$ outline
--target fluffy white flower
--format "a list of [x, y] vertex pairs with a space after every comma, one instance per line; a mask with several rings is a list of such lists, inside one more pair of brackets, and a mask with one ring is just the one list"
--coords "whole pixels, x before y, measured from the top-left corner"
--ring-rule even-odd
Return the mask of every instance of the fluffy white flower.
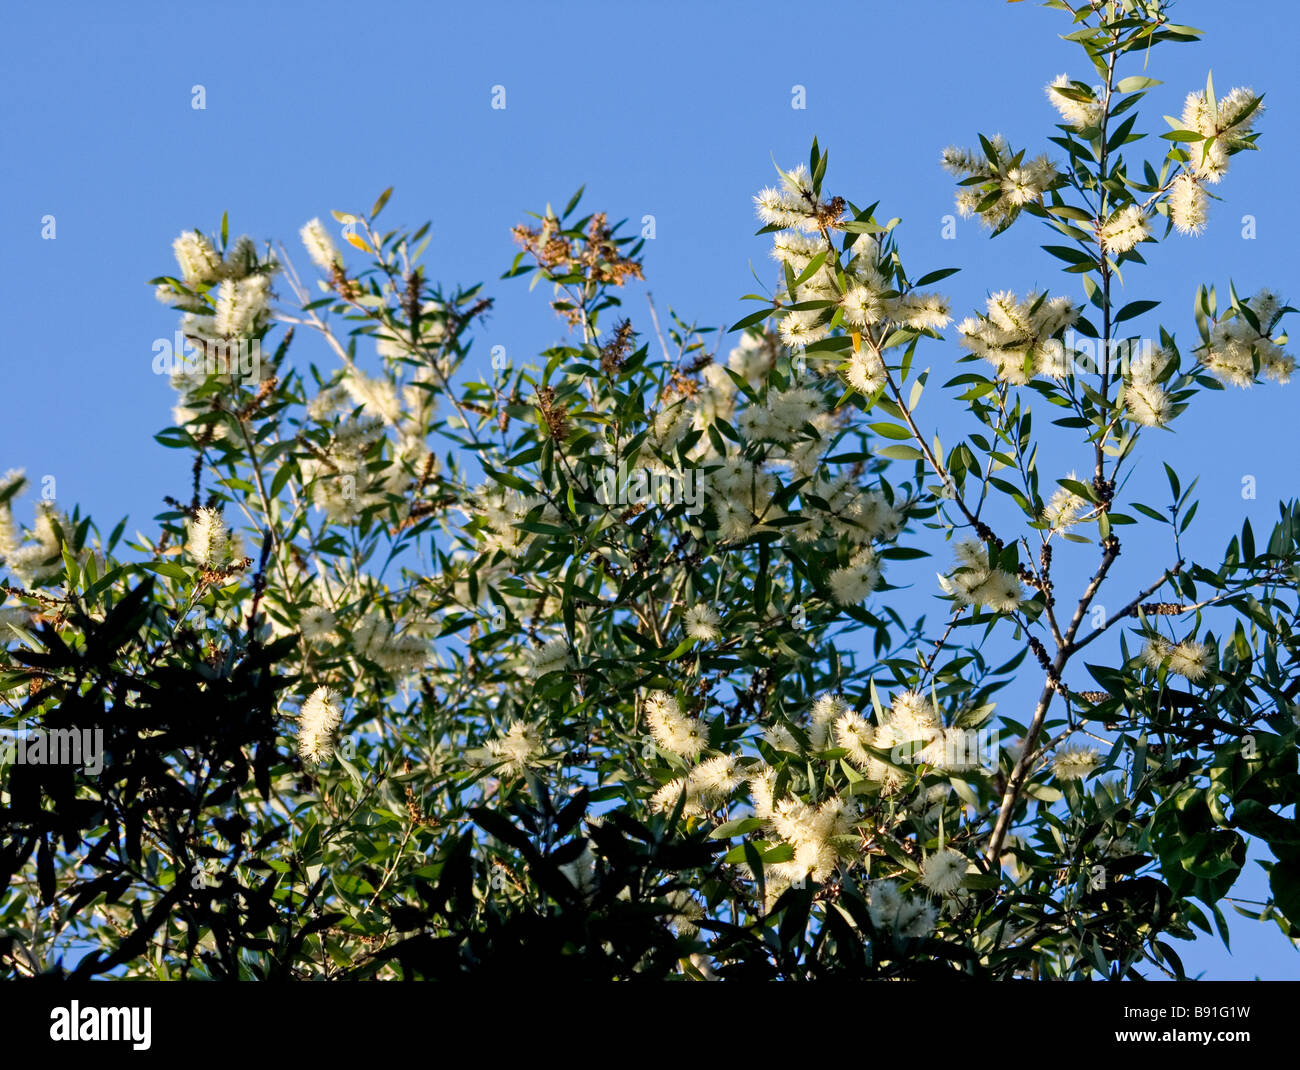
[[968, 866], [968, 861], [961, 852], [947, 847], [928, 856], [921, 865], [920, 883], [937, 896], [946, 896], [953, 893], [960, 887]]
[[1066, 74], [1061, 74], [1046, 88], [1047, 96], [1068, 124], [1076, 130], [1082, 130], [1095, 125], [1099, 122], [1102, 111], [1102, 104], [1094, 99], [1085, 101], [1075, 100], [1060, 91], [1066, 89], [1078, 93], [1087, 92], [1092, 97], [1091, 91], [1083, 88], [1082, 84], [1074, 86]]
[[537, 765], [546, 752], [539, 724], [512, 719], [505, 733], [487, 742], [484, 748], [470, 753], [471, 760], [479, 763], [490, 764], [504, 763], [499, 771], [504, 775], [520, 776], [529, 768]]
[[304, 638], [309, 641], [326, 639], [335, 635], [336, 619], [334, 613], [324, 606], [312, 605], [303, 612], [300, 621], [300, 629]]
[[701, 641], [713, 641], [721, 635], [721, 617], [709, 604], [698, 603], [689, 608], [684, 615], [684, 628], [687, 635]]
[[335, 732], [342, 720], [342, 710], [338, 693], [333, 689], [323, 686], [315, 689], [302, 705], [299, 715], [299, 753], [304, 761], [314, 764], [325, 764], [333, 756], [335, 745]]
[[990, 566], [983, 544], [973, 539], [964, 539], [954, 545], [956, 559], [953, 573], [948, 578], [941, 578], [945, 591], [953, 596], [960, 604], [986, 607], [995, 612], [1008, 613], [1014, 611], [1024, 599], [1024, 593], [1019, 580], [1015, 575]]
[[242, 338], [259, 334], [264, 328], [269, 319], [269, 308], [270, 280], [268, 275], [255, 274], [238, 280], [225, 279], [218, 286], [215, 313], [212, 320], [212, 326], [215, 334], [223, 338]]
[[330, 235], [319, 218], [314, 218], [301, 228], [300, 237], [312, 261], [323, 270], [329, 272], [337, 264], [342, 264], [342, 259]]
[[1100, 764], [1101, 756], [1099, 751], [1089, 745], [1070, 745], [1058, 747], [1053, 756], [1052, 769], [1054, 775], [1060, 780], [1080, 780], [1087, 776]]
[[[1066, 487], [1059, 486], [1043, 510], [1043, 519], [1053, 531], [1063, 531], [1077, 523], [1080, 515], [1088, 511], [1090, 506], [1088, 501]], [[1077, 475], [1072, 471], [1067, 478], [1076, 481]]]
[[1008, 290], [994, 294], [987, 299], [987, 313], [962, 321], [957, 328], [965, 348], [993, 365], [999, 378], [1016, 385], [1023, 385], [1036, 375], [1063, 377], [1066, 373], [1064, 347], [1055, 336], [1078, 320], [1080, 310], [1066, 297], [1049, 297], [1031, 292], [1022, 300]]
[[1170, 217], [1176, 229], [1183, 234], [1199, 235], [1204, 229], [1208, 218], [1209, 198], [1203, 187], [1192, 174], [1184, 172], [1175, 177], [1170, 190], [1169, 201]]
[[874, 730], [870, 723], [858, 713], [850, 711], [841, 715], [834, 723], [834, 734], [836, 745], [846, 750], [848, 760], [859, 769], [869, 768], [876, 760], [867, 749], [873, 745], [875, 740]]
[[878, 583], [881, 575], [877, 558], [872, 548], [863, 546], [854, 556], [848, 565], [834, 570], [829, 577], [829, 585], [833, 599], [840, 605], [856, 605], [865, 599]]
[[526, 651], [526, 655], [529, 673], [535, 680], [552, 672], [561, 671], [570, 664], [569, 652], [566, 641], [562, 639], [553, 639], [536, 648]]
[[211, 283], [219, 277], [222, 267], [221, 259], [209, 240], [198, 231], [190, 231], [180, 235], [173, 243], [173, 249], [185, 283], [191, 286]]
[[675, 697], [661, 691], [652, 691], [645, 699], [645, 713], [647, 723], [656, 742], [662, 749], [686, 758], [696, 759], [702, 751], [707, 741], [707, 735], [699, 721], [684, 715]]
[[1102, 246], [1106, 252], [1117, 255], [1130, 250], [1150, 235], [1150, 222], [1140, 205], [1130, 204], [1116, 213], [1102, 225], [1099, 235]]
[[1168, 673], [1180, 676], [1194, 683], [1203, 679], [1212, 666], [1212, 652], [1206, 644], [1189, 639], [1174, 644], [1162, 637], [1154, 637], [1145, 644], [1141, 654], [1142, 659], [1151, 669], [1156, 670], [1167, 660]]
[[224, 523], [221, 511], [217, 509], [202, 507], [190, 523], [186, 549], [198, 565], [211, 569], [222, 569], [230, 560], [230, 547], [229, 532]]

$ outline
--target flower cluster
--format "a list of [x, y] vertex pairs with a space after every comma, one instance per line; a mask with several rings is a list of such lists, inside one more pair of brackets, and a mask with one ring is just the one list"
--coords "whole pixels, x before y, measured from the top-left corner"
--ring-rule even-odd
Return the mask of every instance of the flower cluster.
[[810, 234], [818, 233], [837, 220], [844, 210], [843, 201], [823, 202], [816, 192], [812, 176], [802, 163], [790, 172], [781, 172], [781, 184], [779, 188], [765, 188], [754, 197], [757, 213], [765, 224], [789, 229], [794, 228]]
[[957, 326], [965, 348], [993, 365], [999, 378], [1016, 385], [1023, 385], [1036, 376], [1064, 377], [1067, 372], [1065, 349], [1057, 335], [1077, 321], [1080, 311], [1068, 298], [1031, 293], [1023, 300], [1004, 290], [987, 298], [987, 313], [966, 319]]
[[950, 896], [960, 889], [969, 865], [967, 858], [961, 852], [951, 848], [945, 847], [927, 856], [921, 866], [920, 883], [936, 896]]
[[1170, 217], [1175, 227], [1180, 233], [1198, 235], [1204, 230], [1208, 219], [1209, 195], [1194, 175], [1187, 172], [1181, 172], [1173, 180], [1170, 187], [1168, 202]]
[[673, 754], [693, 760], [699, 756], [707, 742], [707, 736], [699, 721], [684, 715], [676, 698], [666, 692], [654, 691], [645, 697], [645, 708], [646, 722], [656, 742], [661, 748]]
[[1053, 775], [1060, 780], [1081, 780], [1092, 773], [1101, 763], [1101, 755], [1096, 749], [1087, 745], [1068, 745], [1057, 748], [1053, 755], [1052, 766]]
[[498, 772], [504, 776], [521, 776], [530, 768], [536, 767], [547, 754], [540, 726], [533, 723], [512, 719], [504, 733], [487, 741], [483, 747], [469, 751], [467, 755], [471, 763], [482, 767], [500, 765]]
[[776, 771], [768, 767], [749, 781], [754, 813], [780, 841], [793, 847], [793, 856], [789, 862], [774, 863], [768, 870], [769, 898], [775, 898], [783, 888], [805, 879], [824, 880], [832, 874], [840, 860], [860, 857], [860, 840], [852, 832], [860, 817], [856, 802], [833, 794], [814, 806], [794, 796], [775, 797]]
[[[1080, 522], [1081, 517], [1090, 510], [1090, 503], [1084, 498], [1065, 486], [1058, 487], [1043, 509], [1042, 520], [1052, 532], [1064, 531]], [[1077, 473], [1071, 472], [1066, 478], [1072, 481], [1077, 481]]]
[[1117, 256], [1134, 248], [1137, 244], [1150, 236], [1150, 220], [1140, 205], [1134, 203], [1124, 206], [1112, 214], [1101, 226], [1098, 232], [1099, 243], [1105, 252]]
[[961, 180], [962, 189], [956, 194], [956, 206], [962, 218], [978, 215], [985, 224], [995, 230], [1003, 229], [1013, 221], [1025, 204], [1041, 202], [1043, 195], [1061, 182], [1062, 177], [1048, 156], [1041, 155], [1027, 162], [1023, 161], [1023, 154], [1012, 154], [1002, 135], [996, 135], [986, 143], [993, 153], [953, 147], [946, 148], [940, 157], [943, 167]]
[[330, 235], [319, 218], [314, 218], [301, 228], [300, 237], [312, 261], [324, 271], [331, 272], [342, 265], [342, 258]]
[[330, 688], [322, 686], [315, 689], [302, 704], [299, 715], [299, 753], [304, 761], [313, 764], [326, 764], [334, 754], [336, 731], [342, 719], [342, 709], [338, 692]]
[[1251, 386], [1259, 375], [1282, 384], [1288, 382], [1294, 370], [1294, 358], [1271, 336], [1285, 308], [1277, 295], [1264, 289], [1244, 302], [1213, 325], [1208, 342], [1200, 352], [1200, 361], [1215, 377], [1226, 384], [1244, 387]]
[[1127, 418], [1143, 426], [1162, 427], [1168, 423], [1174, 412], [1172, 399], [1163, 385], [1176, 366], [1174, 353], [1162, 348], [1146, 351], [1130, 363], [1124, 378], [1119, 400]]
[[1017, 576], [990, 565], [987, 550], [983, 543], [973, 539], [964, 539], [954, 545], [955, 560], [954, 570], [949, 577], [940, 576], [940, 583], [945, 592], [962, 605], [981, 606], [1000, 613], [1014, 612], [1024, 599], [1024, 592]]
[[409, 626], [401, 631], [382, 613], [375, 611], [364, 615], [351, 631], [352, 648], [356, 655], [392, 676], [401, 677], [421, 669], [427, 662], [430, 645], [428, 639]]
[[[221, 407], [222, 400], [208, 388], [214, 381], [227, 386], [251, 378], [253, 386], [272, 377], [271, 361], [263, 359], [259, 344], [271, 321], [271, 279], [280, 269], [273, 257], [260, 258], [251, 239], [242, 235], [221, 255], [209, 238], [196, 230], [181, 234], [172, 245], [182, 278], [162, 280], [154, 293], [157, 299], [183, 312], [179, 331], [191, 349], [187, 354], [175, 353], [170, 382], [180, 397], [172, 418], [182, 427]], [[219, 439], [229, 434], [223, 423], [215, 423], [210, 433]]]
[[1169, 673], [1180, 676], [1194, 683], [1202, 680], [1213, 667], [1213, 654], [1206, 644], [1190, 639], [1174, 643], [1160, 636], [1149, 638], [1140, 655], [1143, 662], [1154, 671], [1165, 665]]
[[214, 508], [200, 508], [188, 526], [187, 551], [197, 565], [210, 570], [221, 570], [235, 557], [240, 556], [239, 535], [233, 536], [225, 524], [221, 511]]
[[1246, 148], [1253, 147], [1250, 135], [1255, 121], [1262, 110], [1261, 98], [1248, 88], [1238, 87], [1216, 102], [1210, 99], [1205, 92], [1191, 92], [1186, 99], [1181, 118], [1181, 128], [1200, 135], [1201, 140], [1190, 143], [1188, 148], [1190, 172], [1197, 180], [1218, 183], [1227, 172], [1229, 157]]
[[691, 768], [685, 776], [676, 778], [663, 785], [652, 797], [651, 804], [654, 809], [668, 812], [674, 808], [684, 792], [683, 813], [688, 816], [702, 816], [727, 805], [732, 795], [746, 781], [745, 772], [739, 760], [731, 755], [719, 754], [708, 758]]
[[898, 937], [913, 938], [926, 938], [932, 934], [938, 919], [938, 911], [933, 905], [921, 899], [904, 896], [894, 880], [881, 880], [871, 882], [867, 892], [868, 913], [873, 926], [879, 933], [891, 933]]
[[1071, 81], [1067, 74], [1062, 74], [1046, 87], [1047, 96], [1069, 126], [1080, 132], [1098, 126], [1103, 112], [1103, 105], [1095, 96], [1091, 88], [1085, 83]]
[[9, 470], [0, 480], [0, 560], [23, 587], [37, 587], [55, 582], [63, 571], [62, 552], [68, 527], [68, 519], [49, 502], [43, 501], [37, 506], [34, 528], [28, 532], [21, 531], [12, 515], [12, 503], [26, 481], [22, 470]]

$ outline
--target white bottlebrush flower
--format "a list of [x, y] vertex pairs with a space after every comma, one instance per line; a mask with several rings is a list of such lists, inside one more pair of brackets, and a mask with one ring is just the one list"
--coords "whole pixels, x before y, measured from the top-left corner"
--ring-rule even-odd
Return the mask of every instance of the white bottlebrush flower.
[[867, 892], [867, 901], [868, 913], [873, 927], [879, 930], [889, 930], [894, 927], [899, 912], [906, 900], [893, 880], [880, 880], [871, 882]]
[[950, 848], [944, 848], [926, 857], [921, 866], [920, 883], [936, 896], [948, 896], [959, 889], [968, 867], [968, 861], [962, 853]]
[[779, 327], [779, 335], [784, 344], [791, 347], [805, 346], [826, 338], [829, 333], [829, 324], [820, 322], [823, 310], [811, 309], [790, 312], [781, 319]]
[[537, 724], [513, 719], [504, 733], [488, 741], [484, 748], [471, 753], [470, 757], [477, 763], [490, 764], [504, 763], [498, 771], [501, 775], [520, 776], [529, 768], [537, 765], [545, 753], [541, 727]]
[[1173, 181], [1169, 195], [1170, 217], [1176, 229], [1183, 234], [1199, 235], [1205, 228], [1208, 216], [1209, 197], [1203, 187], [1192, 174], [1184, 172], [1178, 175]]
[[710, 605], [703, 603], [698, 603], [688, 608], [684, 615], [684, 628], [687, 636], [702, 641], [713, 641], [721, 636], [721, 617]]
[[1237, 87], [1218, 100], [1216, 107], [1211, 108], [1204, 92], [1192, 92], [1186, 99], [1181, 119], [1182, 128], [1199, 132], [1206, 140], [1188, 144], [1186, 148], [1192, 173], [1200, 180], [1215, 183], [1227, 172], [1229, 156], [1240, 149], [1262, 110], [1258, 96], [1249, 88]]
[[312, 261], [323, 270], [328, 272], [332, 270], [335, 264], [342, 264], [342, 259], [329, 233], [319, 218], [314, 218], [301, 228], [300, 237]]
[[197, 564], [205, 568], [216, 570], [224, 567], [230, 559], [230, 536], [219, 509], [201, 507], [190, 523], [186, 549]]
[[812, 750], [817, 751], [823, 750], [828, 746], [833, 723], [849, 708], [840, 696], [827, 692], [817, 697], [810, 709], [810, 723], [807, 728], [808, 743]]
[[353, 402], [363, 407], [366, 413], [383, 421], [385, 425], [393, 426], [399, 424], [403, 415], [403, 407], [395, 384], [387, 379], [373, 378], [353, 367], [340, 384]]
[[1102, 104], [1094, 99], [1083, 101], [1073, 99], [1060, 91], [1065, 89], [1080, 93], [1087, 92], [1091, 99], [1092, 93], [1081, 85], [1073, 85], [1067, 74], [1060, 74], [1046, 89], [1048, 98], [1068, 124], [1076, 130], [1082, 130], [1095, 125], [1099, 122], [1102, 110]]
[[859, 769], [869, 768], [877, 760], [868, 750], [875, 742], [874, 729], [866, 719], [854, 711], [850, 711], [841, 715], [834, 723], [834, 735], [836, 746], [846, 749], [848, 760]]
[[[1078, 522], [1078, 518], [1089, 509], [1089, 502], [1066, 487], [1059, 486], [1043, 510], [1043, 519], [1050, 527], [1051, 531], [1064, 531]], [[1066, 478], [1076, 481], [1077, 475], [1072, 471]]]
[[987, 312], [961, 321], [957, 328], [964, 348], [993, 365], [999, 378], [1016, 385], [1023, 385], [1035, 376], [1048, 375], [1059, 378], [1066, 374], [1063, 345], [1055, 336], [1078, 320], [1080, 310], [1066, 297], [1049, 297], [1031, 291], [1023, 300], [1009, 290], [992, 294], [987, 300]]
[[1013, 574], [1000, 570], [993, 570], [988, 579], [978, 587], [974, 594], [979, 603], [994, 612], [1005, 613], [1014, 612], [1020, 605], [1024, 598], [1024, 591], [1018, 578]]
[[951, 322], [950, 304], [947, 298], [935, 293], [913, 292], [898, 298], [890, 303], [889, 318], [902, 325], [919, 330], [940, 330]]
[[300, 620], [300, 630], [305, 640], [312, 641], [323, 640], [335, 635], [336, 619], [334, 613], [324, 606], [312, 605], [303, 611]]
[[1124, 384], [1122, 400], [1126, 414], [1132, 421], [1143, 426], [1154, 427], [1162, 427], [1167, 425], [1173, 414], [1173, 403], [1165, 390], [1159, 383], [1130, 380]]
[[18, 605], [0, 607], [0, 647], [16, 638], [12, 629], [11, 625], [15, 628], [25, 628], [30, 626], [32, 615], [30, 610]]
[[1150, 222], [1140, 205], [1130, 204], [1116, 213], [1102, 225], [1099, 235], [1103, 249], [1109, 254], [1118, 255], [1130, 250], [1150, 235]]
[[681, 889], [671, 892], [667, 897], [667, 902], [671, 909], [664, 917], [674, 927], [679, 935], [688, 936], [698, 931], [698, 922], [705, 917], [704, 907], [686, 890]]
[[255, 274], [238, 280], [224, 279], [217, 288], [216, 310], [212, 320], [212, 328], [217, 335], [224, 338], [241, 338], [260, 334], [269, 319], [270, 278], [263, 274]]
[[880, 568], [874, 551], [864, 546], [854, 556], [848, 565], [834, 570], [829, 576], [829, 585], [833, 599], [842, 606], [855, 605], [863, 601], [876, 586], [880, 578]]
[[1200, 355], [1200, 361], [1208, 371], [1226, 384], [1249, 388], [1256, 380], [1255, 362], [1258, 361], [1259, 375], [1280, 383], [1288, 382], [1294, 370], [1294, 361], [1271, 336], [1282, 313], [1283, 303], [1277, 295], [1266, 289], [1243, 302], [1259, 322], [1259, 329], [1253, 328], [1243, 314], [1226, 314], [1212, 326], [1209, 342]]
[[921, 741], [930, 742], [942, 729], [943, 725], [940, 713], [932, 699], [915, 690], [899, 692], [892, 700], [888, 718], [879, 735], [889, 740], [890, 744]]
[[1156, 670], [1167, 660], [1168, 673], [1180, 676], [1194, 683], [1203, 679], [1212, 666], [1212, 652], [1206, 644], [1190, 639], [1175, 643], [1158, 636], [1148, 640], [1141, 653], [1141, 658], [1151, 669]]
[[653, 691], [646, 696], [645, 703], [646, 722], [657, 744], [663, 749], [679, 756], [694, 759], [698, 757], [707, 742], [707, 736], [700, 722], [683, 714], [675, 697], [663, 691]]
[[560, 671], [567, 667], [570, 662], [568, 647], [565, 639], [554, 639], [545, 643], [540, 647], [526, 651], [527, 665], [530, 677], [538, 679], [550, 673]]
[[932, 935], [940, 914], [934, 905], [917, 899], [910, 899], [898, 909], [896, 921], [896, 930], [900, 935], [911, 938], [924, 939]]
[[887, 309], [886, 301], [875, 291], [866, 285], [851, 285], [840, 300], [844, 321], [852, 328], [862, 329], [884, 319]]
[[220, 256], [207, 238], [196, 230], [181, 234], [174, 242], [173, 249], [184, 281], [188, 286], [203, 285], [214, 281], [221, 275], [222, 265]]
[[324, 764], [333, 756], [335, 745], [335, 733], [342, 719], [342, 710], [339, 695], [335, 690], [323, 686], [315, 689], [302, 705], [299, 715], [299, 752], [304, 761], [314, 764]]
[[688, 776], [676, 778], [662, 785], [651, 797], [650, 806], [656, 812], [669, 813], [675, 808], [685, 792], [682, 812], [684, 816], [702, 816], [708, 812], [698, 793], [698, 784]]
[[798, 754], [800, 749], [792, 732], [782, 724], [775, 724], [765, 728], [763, 732], [764, 738], [768, 744], [778, 751], [794, 754]]
[[940, 577], [943, 588], [961, 604], [985, 607], [995, 612], [1008, 613], [1014, 611], [1024, 599], [1024, 593], [1019, 580], [1015, 575], [989, 566], [984, 545], [973, 539], [963, 539], [954, 546], [955, 558], [954, 570], [949, 577]]
[[1052, 772], [1058, 780], [1081, 780], [1094, 771], [1100, 763], [1101, 755], [1097, 749], [1087, 745], [1068, 745], [1062, 747], [1058, 747], [1054, 754], [1052, 762]]
[[689, 772], [688, 777], [691, 787], [691, 794], [698, 798], [705, 809], [711, 810], [725, 805], [733, 794], [745, 781], [745, 776], [735, 757], [728, 755], [717, 755], [706, 760]]
[[728, 358], [728, 367], [752, 386], [757, 387], [763, 384], [776, 359], [776, 349], [773, 338], [769, 335], [765, 336], [745, 334], [738, 345], [730, 351]]

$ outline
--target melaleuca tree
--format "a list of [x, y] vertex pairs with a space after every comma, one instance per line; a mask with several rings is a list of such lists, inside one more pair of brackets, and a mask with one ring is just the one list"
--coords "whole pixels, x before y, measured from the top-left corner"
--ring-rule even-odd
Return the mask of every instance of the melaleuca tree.
[[[1169, 469], [1170, 504], [1136, 502], [1124, 489], [1147, 440], [1209, 391], [1290, 377], [1279, 298], [1199, 288], [1193, 323], [1162, 322], [1157, 346], [1129, 333], [1157, 302], [1120, 297], [1141, 286], [1142, 245], [1198, 234], [1232, 158], [1254, 145], [1261, 100], [1249, 90], [1191, 92], [1157, 159], [1140, 125], [1153, 47], [1197, 38], [1156, 0], [1057, 3], [1081, 51], [1079, 70], [1047, 87], [1064, 122], [1035, 155], [994, 136], [944, 154], [961, 210], [993, 231], [1042, 224], [1065, 274], [1056, 293], [1012, 293], [990, 278], [988, 306], [956, 324], [936, 284], [953, 272], [906, 266], [897, 225], [832, 189], [821, 148], [754, 199], [782, 279], [724, 338], [679, 318], [633, 317], [620, 298], [642, 274], [639, 243], [574, 199], [515, 228], [518, 252], [506, 275], [542, 285], [572, 338], [517, 366], [498, 348], [471, 350], [492, 297], [431, 284], [420, 262], [429, 231], [381, 228], [386, 192], [366, 215], [337, 213], [347, 249], [315, 218], [300, 233], [315, 273], [299, 275], [287, 250], [190, 231], [174, 243], [179, 272], [153, 281], [181, 317], [182, 350], [158, 354], [180, 397], [161, 444], [193, 454], [192, 483], [136, 542], [47, 510], [24, 532], [8, 512], [23, 478], [6, 478], [0, 548], [8, 574], [3, 691], [9, 728], [103, 730], [103, 770], [14, 763], [3, 782], [4, 959], [17, 974], [61, 968], [160, 977], [446, 977], [466, 973], [560, 977], [1120, 977], [1183, 969], [1169, 939], [1227, 930], [1221, 909], [1253, 838], [1269, 849], [1270, 901], [1257, 913], [1291, 936], [1300, 917], [1295, 704], [1300, 508], [1287, 502], [1266, 540], [1245, 525], [1216, 564], [1186, 560], [1179, 540], [1196, 511], [1193, 487]], [[922, 363], [959, 368], [942, 385], [969, 413], [940, 436], [917, 409], [931, 379]], [[1121, 551], [1164, 563], [1139, 590], [1119, 591], [1109, 573]], [[1066, 478], [1039, 466], [1040, 443], [1079, 458]], [[917, 582], [942, 601], [939, 623], [907, 599]], [[1033, 675], [1027, 712], [998, 694]]]

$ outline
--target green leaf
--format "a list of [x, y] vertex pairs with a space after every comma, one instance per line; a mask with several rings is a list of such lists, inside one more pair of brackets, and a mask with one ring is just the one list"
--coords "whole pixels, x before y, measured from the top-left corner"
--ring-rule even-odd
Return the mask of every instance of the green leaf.
[[1138, 300], [1125, 305], [1116, 315], [1114, 321], [1117, 324], [1140, 315], [1158, 306], [1160, 302], [1156, 300]]
[[390, 197], [394, 188], [390, 186], [381, 193], [375, 202], [370, 213], [370, 219], [373, 220], [383, 209]]
[[764, 821], [758, 818], [751, 817], [742, 819], [728, 821], [715, 829], [708, 835], [710, 839], [725, 839], [751, 832], [763, 827]]
[[143, 562], [141, 567], [148, 571], [170, 578], [187, 581], [191, 578], [191, 570], [176, 562], [168, 561]]
[[879, 449], [875, 451], [881, 456], [893, 459], [904, 460], [922, 460], [924, 456], [920, 450], [912, 446], [900, 445], [890, 445]]
[[1116, 91], [1122, 94], [1127, 94], [1154, 87], [1163, 84], [1160, 80], [1142, 76], [1127, 76], [1115, 84]]

